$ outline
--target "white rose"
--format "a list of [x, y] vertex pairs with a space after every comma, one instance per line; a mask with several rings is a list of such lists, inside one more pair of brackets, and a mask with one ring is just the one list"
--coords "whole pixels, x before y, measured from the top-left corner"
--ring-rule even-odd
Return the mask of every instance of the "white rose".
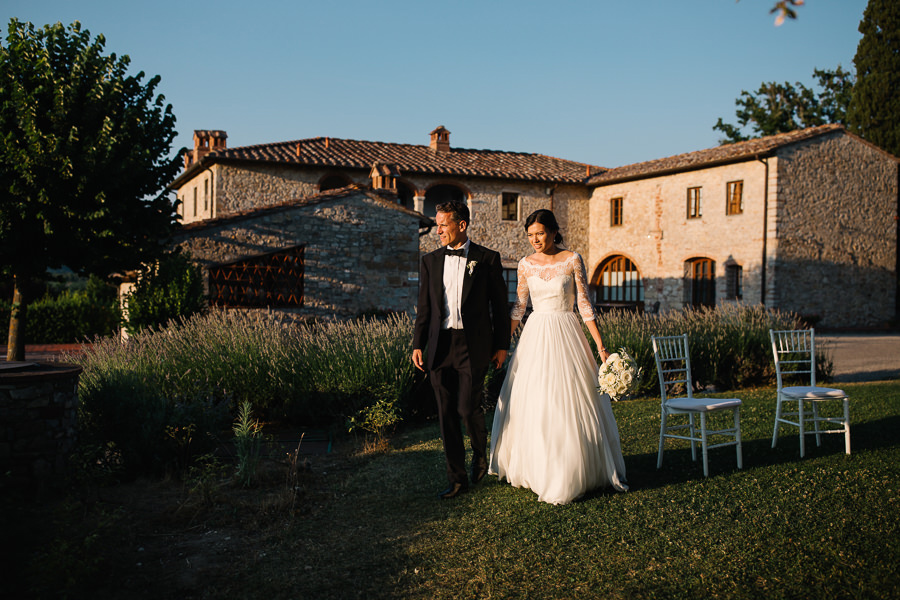
[[631, 372], [630, 371], [626, 371], [622, 373], [621, 379], [622, 381], [626, 386], [631, 384], [633, 380], [633, 376]]

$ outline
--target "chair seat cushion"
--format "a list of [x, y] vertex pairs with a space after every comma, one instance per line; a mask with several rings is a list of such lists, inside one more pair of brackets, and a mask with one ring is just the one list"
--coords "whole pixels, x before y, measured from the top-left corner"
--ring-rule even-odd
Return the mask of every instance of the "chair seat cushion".
[[706, 412], [724, 409], [734, 408], [742, 405], [741, 399], [732, 399], [710, 398], [685, 397], [671, 399], [667, 401], [666, 406], [672, 409], [690, 411]]
[[843, 398], [847, 396], [844, 391], [839, 389], [834, 388], [805, 386], [792, 386], [782, 388], [782, 394], [794, 398], [813, 399], [836, 398]]

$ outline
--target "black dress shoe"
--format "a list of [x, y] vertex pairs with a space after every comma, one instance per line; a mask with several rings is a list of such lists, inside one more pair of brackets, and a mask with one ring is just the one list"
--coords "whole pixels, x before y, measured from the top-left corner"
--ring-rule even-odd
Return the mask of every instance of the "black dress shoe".
[[468, 491], [468, 486], [464, 484], [460, 483], [453, 483], [445, 490], [440, 493], [439, 496], [442, 499], [450, 499], [455, 497]]
[[472, 464], [471, 471], [471, 479], [473, 484], [477, 484], [479, 482], [484, 478], [488, 471], [487, 464], [485, 460], [481, 460], [476, 462]]

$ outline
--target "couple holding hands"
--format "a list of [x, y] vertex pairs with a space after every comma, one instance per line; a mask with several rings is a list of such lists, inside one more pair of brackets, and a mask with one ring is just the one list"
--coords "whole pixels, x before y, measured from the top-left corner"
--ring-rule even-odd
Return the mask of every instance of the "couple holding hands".
[[[610, 487], [620, 492], [628, 489], [617, 427], [608, 396], [597, 391], [598, 367], [573, 306], [594, 339], [602, 361], [607, 358], [588, 293], [585, 267], [580, 255], [560, 247], [562, 240], [556, 219], [550, 210], [537, 210], [526, 219], [525, 230], [535, 253], [518, 261], [517, 298], [510, 316], [499, 254], [468, 240], [469, 210], [463, 202], [449, 202], [437, 206], [437, 230], [443, 247], [422, 257], [412, 359], [417, 368], [428, 372], [436, 398], [450, 486], [439, 495], [446, 500], [469, 490], [461, 421], [472, 444], [471, 483], [476, 484], [489, 472], [514, 486], [532, 489], [544, 503], [566, 504], [595, 488]], [[494, 414], [489, 456], [482, 400], [483, 381], [490, 363], [499, 369], [506, 361], [511, 338], [523, 317], [530, 297], [533, 308], [510, 360]]]

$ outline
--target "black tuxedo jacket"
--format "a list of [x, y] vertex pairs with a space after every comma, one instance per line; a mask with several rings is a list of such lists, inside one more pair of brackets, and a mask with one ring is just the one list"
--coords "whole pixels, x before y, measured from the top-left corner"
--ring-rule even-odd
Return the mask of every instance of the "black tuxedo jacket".
[[[509, 349], [510, 333], [510, 323], [506, 284], [503, 278], [500, 254], [471, 242], [469, 247], [461, 297], [461, 314], [471, 363], [474, 369], [486, 368], [496, 350]], [[432, 349], [437, 340], [443, 319], [443, 277], [445, 252], [443, 247], [422, 257], [420, 264], [419, 289], [414, 335], [414, 348], [425, 351], [430, 342]], [[425, 364], [428, 369], [433, 369], [434, 352], [427, 350]]]

